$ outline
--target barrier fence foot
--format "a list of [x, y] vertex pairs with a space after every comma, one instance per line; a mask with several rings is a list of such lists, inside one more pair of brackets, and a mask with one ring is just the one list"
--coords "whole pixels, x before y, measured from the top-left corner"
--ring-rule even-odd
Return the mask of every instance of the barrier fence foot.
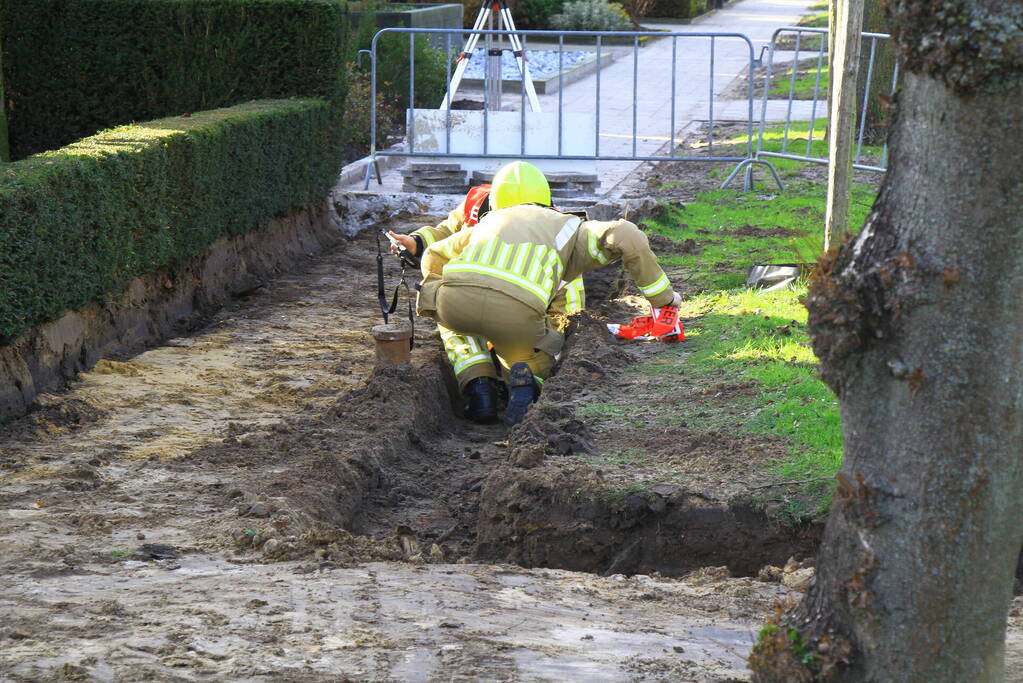
[[785, 187], [775, 167], [768, 161], [756, 159], [745, 159], [736, 166], [726, 178], [718, 189], [727, 189], [734, 179], [740, 172], [744, 172], [744, 192], [750, 192], [753, 188], [753, 177], [752, 173], [754, 164], [761, 164], [767, 166], [777, 184], [780, 191], [784, 191]]
[[382, 185], [382, 179], [378, 159], [374, 157], [367, 162], [364, 178], [364, 191], [368, 190], [372, 174], [374, 170], [379, 185]]
[[371, 170], [373, 166], [373, 160], [367, 163], [364, 176], [364, 191], [368, 190], [370, 182], [371, 174]]

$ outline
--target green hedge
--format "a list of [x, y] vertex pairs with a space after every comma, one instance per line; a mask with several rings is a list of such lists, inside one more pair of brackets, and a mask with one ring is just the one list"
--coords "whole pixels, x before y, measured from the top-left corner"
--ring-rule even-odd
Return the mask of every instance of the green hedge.
[[296, 96], [319, 96], [340, 104], [344, 97], [344, 70], [348, 35], [346, 7], [342, 0], [0, 0], [0, 31], [3, 37], [3, 72], [8, 101], [11, 150], [14, 159], [61, 146], [109, 126], [231, 105], [248, 100]]
[[107, 130], [64, 148], [0, 166], [0, 344], [7, 344], [36, 324], [58, 318], [64, 311], [119, 294], [130, 279], [203, 252], [218, 237], [245, 232], [267, 219], [326, 198], [336, 176], [336, 156], [327, 141], [332, 124], [331, 105], [322, 99], [262, 101]]
[[650, 17], [687, 19], [697, 17], [707, 11], [707, 0], [655, 0], [653, 6], [645, 15]]

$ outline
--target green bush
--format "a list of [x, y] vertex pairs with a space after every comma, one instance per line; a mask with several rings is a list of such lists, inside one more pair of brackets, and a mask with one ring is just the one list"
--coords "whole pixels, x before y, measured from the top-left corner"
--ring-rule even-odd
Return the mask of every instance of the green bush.
[[[388, 136], [403, 130], [405, 116], [404, 111], [409, 105], [409, 34], [385, 33], [377, 42], [377, 75], [376, 94], [377, 116], [377, 149], [386, 146]], [[342, 128], [345, 162], [353, 161], [368, 154], [370, 140], [371, 88], [370, 60], [360, 59], [361, 63], [353, 61], [347, 64], [348, 95]], [[415, 107], [432, 108], [439, 106], [447, 87], [447, 68], [443, 51], [433, 46], [425, 35], [413, 37], [412, 49], [415, 62]], [[359, 50], [371, 50], [374, 37], [378, 31], [375, 16], [379, 3], [366, 0], [359, 5], [361, 10], [358, 21], [353, 25], [353, 35], [350, 41], [352, 60]], [[460, 50], [461, 45], [452, 41], [452, 51]]]
[[[368, 153], [370, 138], [370, 126], [371, 102], [369, 75], [368, 71], [358, 69], [354, 64], [349, 66], [348, 96], [342, 123], [342, 137], [344, 148], [344, 159], [346, 163], [361, 158]], [[381, 149], [386, 147], [388, 137], [404, 119], [394, 104], [395, 96], [377, 88], [377, 111], [376, 148]]]
[[564, 0], [525, 0], [517, 7], [516, 22], [523, 29], [542, 30], [550, 28], [550, 18], [563, 10]]
[[0, 33], [3, 37], [3, 78], [10, 107], [8, 113], [13, 158], [58, 147], [110, 126], [225, 106], [256, 99], [311, 95], [328, 99], [340, 109], [345, 93], [344, 68], [347, 51], [347, 10], [342, 0], [1, 0], [0, 5]]
[[550, 24], [553, 29], [560, 30], [580, 30], [584, 31], [625, 30], [632, 28], [632, 22], [628, 15], [618, 3], [609, 3], [604, 0], [577, 0], [573, 2], [567, 2], [560, 13], [551, 16]]
[[271, 217], [285, 214], [326, 197], [336, 177], [336, 155], [327, 142], [333, 122], [330, 105], [322, 99], [256, 101], [233, 107], [115, 128], [59, 149], [0, 166], [0, 336], [0, 344], [7, 344], [36, 324], [55, 319], [69, 309], [119, 294], [130, 279], [203, 252], [218, 237], [243, 233]]
[[[440, 105], [447, 87], [447, 69], [443, 50], [434, 47], [425, 35], [416, 35], [413, 41], [415, 85], [415, 98], [412, 106], [422, 108], [436, 108]], [[393, 90], [399, 110], [409, 107], [409, 34], [385, 33], [378, 41], [377, 54], [377, 90]], [[453, 50], [457, 52], [462, 46], [453, 44]]]
[[666, 18], [693, 18], [699, 16], [707, 11], [707, 0], [654, 0], [653, 5], [647, 12], [647, 16]]

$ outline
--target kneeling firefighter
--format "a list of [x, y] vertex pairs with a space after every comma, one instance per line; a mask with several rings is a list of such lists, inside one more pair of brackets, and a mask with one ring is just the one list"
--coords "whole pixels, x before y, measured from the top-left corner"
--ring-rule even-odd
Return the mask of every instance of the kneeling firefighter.
[[[654, 309], [643, 326], [646, 335], [661, 337], [680, 334], [677, 305], [679, 301], [642, 232], [629, 221], [588, 221], [550, 208], [551, 196], [547, 180], [535, 166], [525, 162], [513, 162], [496, 173], [489, 199], [493, 209], [470, 230], [464, 230], [429, 245], [422, 256], [423, 279], [417, 304], [418, 314], [433, 318], [439, 325], [463, 335], [490, 340], [508, 376], [509, 395], [504, 422], [509, 427], [519, 423], [539, 393], [539, 388], [562, 348], [563, 336], [550, 326], [546, 311], [562, 283], [620, 258]], [[480, 377], [491, 378], [486, 386], [495, 394], [493, 365], [480, 363]]]
[[[460, 389], [466, 400], [465, 417], [476, 422], [491, 423], [497, 421], [497, 400], [496, 393], [497, 372], [488, 349], [488, 340], [480, 336], [461, 334], [438, 323], [439, 333]], [[387, 234], [415, 257], [431, 245], [478, 223], [491, 209], [490, 197], [492, 190], [492, 184], [484, 184], [470, 189], [462, 203], [448, 214], [447, 218], [435, 226], [425, 226], [405, 235], [392, 232]], [[549, 312], [566, 316], [585, 309], [585, 293], [582, 276], [562, 284], [549, 306]], [[392, 245], [392, 253], [397, 253], [398, 247]]]

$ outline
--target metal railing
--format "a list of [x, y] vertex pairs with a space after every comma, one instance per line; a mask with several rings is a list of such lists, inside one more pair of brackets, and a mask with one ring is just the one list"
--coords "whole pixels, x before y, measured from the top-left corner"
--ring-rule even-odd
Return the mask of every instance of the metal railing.
[[[546, 159], [612, 161], [716, 162], [766, 165], [775, 172], [769, 161], [757, 158], [754, 143], [754, 45], [744, 34], [703, 32], [515, 31], [528, 55], [531, 44], [557, 53], [556, 95], [544, 95], [542, 105], [554, 111], [556, 133], [546, 149], [536, 152], [535, 140], [528, 139], [526, 83], [520, 76], [518, 142], [515, 151], [496, 151], [490, 143], [494, 114], [493, 89], [483, 88], [482, 131], [482, 147], [477, 149], [452, 149], [453, 112], [447, 107], [433, 117], [443, 119], [443, 134], [419, 135], [417, 119], [423, 124], [424, 110], [416, 110], [416, 36], [428, 36], [434, 46], [442, 42], [447, 84], [451, 82], [453, 59], [460, 54], [466, 36], [472, 34], [498, 41], [514, 32], [503, 30], [385, 28], [374, 36], [371, 49], [359, 53], [370, 58], [371, 80], [370, 162], [366, 169], [364, 186], [368, 188], [377, 157], [390, 156], [443, 158]], [[408, 94], [406, 149], [377, 150], [378, 119], [377, 104], [378, 76], [377, 72], [379, 41], [388, 34], [408, 35]], [[716, 69], [721, 61], [735, 67], [735, 74], [746, 66], [745, 140], [739, 144], [744, 153], [714, 154]], [[641, 111], [641, 81], [650, 65], [643, 63], [641, 43], [648, 39], [671, 40], [670, 69], [659, 69], [665, 78], [653, 85], [671, 99], [662, 119]], [[574, 88], [592, 91], [592, 106], [581, 108], [576, 94], [571, 112], [565, 102], [566, 73], [563, 67], [567, 42], [577, 49], [593, 50], [593, 73], [585, 77], [593, 81]], [[679, 124], [695, 120], [708, 121], [708, 155], [687, 154], [677, 145]], [[594, 116], [592, 145], [582, 152], [569, 150], [566, 144], [566, 118], [577, 113]], [[606, 84], [602, 89], [602, 76], [615, 57], [631, 55], [631, 88], [608, 91]], [[611, 106], [622, 112], [631, 108], [631, 131], [601, 131], [601, 114]], [[710, 41], [701, 63], [682, 65], [695, 51], [685, 49], [697, 40]], [[695, 94], [706, 78], [706, 99]], [[439, 106], [446, 93], [436, 91], [436, 101]], [[492, 60], [484, 60], [485, 70], [491, 69]], [[429, 150], [424, 140], [433, 144]]]
[[[767, 159], [783, 159], [828, 165], [828, 157], [815, 155], [812, 148], [819, 110], [827, 119], [828, 111], [826, 86], [822, 88], [822, 79], [827, 63], [828, 29], [800, 27], [784, 27], [775, 31], [770, 44], [755, 153], [749, 159], [740, 163], [721, 186], [725, 188], [740, 171], [746, 170], [744, 186], [751, 187], [751, 164]], [[879, 45], [891, 40], [888, 34], [864, 32], [861, 39], [870, 45], [863, 53], [867, 56], [865, 78], [860, 85], [863, 91], [857, 114], [856, 150], [853, 167], [856, 169], [884, 173], [887, 165], [887, 142], [883, 144], [880, 159], [873, 163], [867, 163], [864, 152], [868, 121], [871, 116], [870, 93], [875, 91], [875, 78], [883, 84], [891, 83], [886, 94], [893, 94], [898, 84], [898, 64], [893, 60], [890, 72], [883, 73], [877, 62]], [[784, 102], [785, 114], [781, 122], [784, 126], [780, 151], [764, 149], [769, 102]], [[791, 51], [778, 48], [792, 43], [791, 66], [787, 75], [789, 83], [787, 97], [770, 99], [777, 53]], [[804, 77], [813, 77], [814, 83], [807, 107], [805, 99], [797, 97], [796, 83], [800, 72], [801, 54], [816, 62], [804, 72]], [[793, 123], [807, 121], [809, 127], [804, 150], [789, 138]], [[801, 112], [794, 114], [795, 103], [802, 101]], [[807, 48], [808, 43], [817, 45]]]

